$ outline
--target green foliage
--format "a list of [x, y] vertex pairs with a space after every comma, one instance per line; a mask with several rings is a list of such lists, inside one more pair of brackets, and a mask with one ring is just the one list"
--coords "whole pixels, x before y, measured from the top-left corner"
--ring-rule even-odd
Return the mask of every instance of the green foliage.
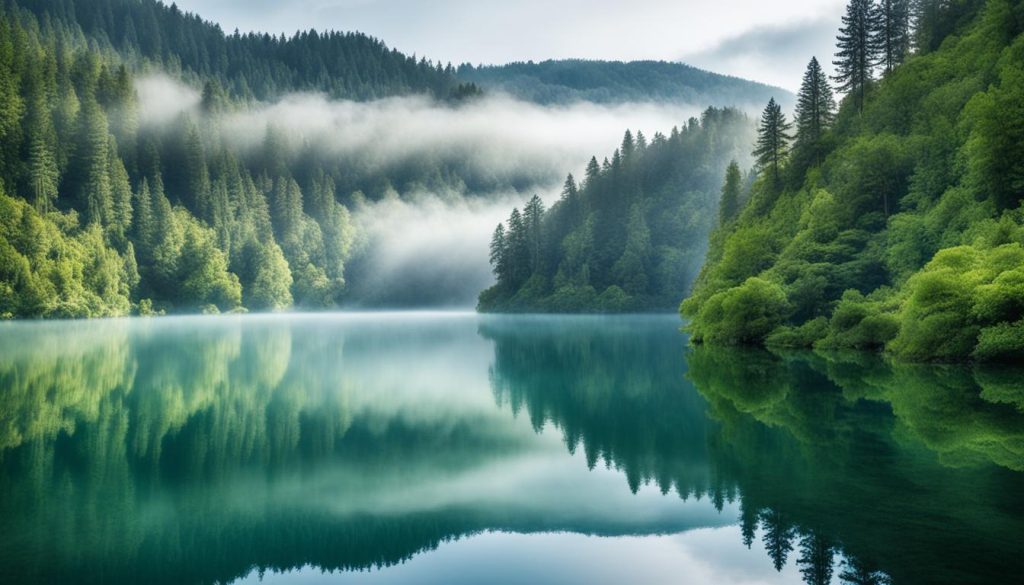
[[[942, 250], [923, 270], [913, 276], [907, 284], [908, 298], [902, 309], [899, 334], [889, 347], [898, 355], [917, 360], [950, 360], [974, 354], [978, 359], [1019, 359], [1024, 357], [1020, 352], [1019, 320], [1024, 316], [1024, 246], [1014, 243], [987, 250], [966, 246]], [[983, 345], [978, 341], [984, 327], [986, 332]]]
[[[863, 20], [866, 2], [851, 1], [840, 40], [840, 76], [849, 95], [822, 141], [820, 165], [795, 155], [781, 191], [771, 190], [772, 176], [758, 178], [738, 219], [713, 233], [707, 262], [681, 311], [695, 332], [712, 331], [730, 318], [721, 313], [721, 300], [749, 277], [777, 283], [788, 303], [779, 328], [763, 340], [775, 346], [886, 350], [906, 360], [1020, 360], [1021, 276], [1024, 211], [1021, 206], [1020, 162], [1024, 157], [1016, 109], [1024, 96], [1020, 8], [1005, 0], [950, 2], [924, 2], [915, 20], [918, 50], [899, 64], [905, 40], [897, 35], [883, 42], [879, 30], [866, 55], [895, 42], [882, 65], [893, 65], [878, 84], [871, 81], [874, 63], [862, 72], [860, 20], [875, 28], [886, 18], [902, 19], [901, 15], [878, 16], [882, 10], [904, 10], [897, 2], [881, 3], [874, 16]], [[798, 118], [797, 144], [819, 136]], [[728, 336], [695, 335], [695, 341], [736, 342]]]
[[[536, 196], [521, 211], [514, 209], [508, 221], [494, 230], [489, 256], [498, 282], [480, 296], [478, 307], [481, 311], [601, 312], [659, 311], [677, 305], [681, 292], [690, 287], [703, 251], [703, 241], [717, 221], [706, 212], [721, 192], [723, 214], [739, 213], [742, 179], [736, 159], [753, 130], [747, 118], [737, 110], [709, 108], [700, 119], [691, 119], [683, 129], [674, 129], [669, 136], [656, 134], [650, 142], [641, 134], [626, 132], [620, 148], [602, 165], [594, 157], [588, 165], [585, 182], [579, 187], [571, 174], [567, 179], [560, 199], [547, 210]], [[724, 188], [719, 180], [726, 168], [731, 169]]]
[[[219, 132], [219, 117], [240, 105], [232, 96], [253, 97], [250, 82], [261, 96], [326, 84], [326, 77], [281, 76], [281, 70], [259, 67], [258, 62], [295, 66], [278, 51], [323, 42], [323, 47], [362, 46], [368, 51], [354, 58], [370, 69], [393, 61], [390, 75], [335, 89], [346, 97], [370, 97], [430, 87], [443, 97], [455, 71], [436, 71], [433, 65], [407, 59], [364, 37], [332, 34], [268, 40], [262, 52], [229, 73], [226, 60], [207, 58], [264, 39], [260, 37], [224, 37], [216, 27], [157, 3], [108, 0], [71, 7], [55, 0], [31, 4], [27, 9], [6, 3], [0, 10], [0, 181], [17, 201], [32, 205], [35, 215], [12, 206], [21, 222], [4, 250], [2, 284], [5, 316], [83, 316], [125, 314], [134, 301], [139, 313], [185, 311], [222, 312], [242, 309], [243, 300], [253, 308], [281, 310], [294, 304], [317, 308], [335, 306], [344, 294], [344, 274], [355, 233], [348, 210], [337, 199], [335, 179], [343, 171], [318, 161], [299, 164], [282, 134], [270, 132], [261, 152], [237, 152]], [[131, 68], [142, 55], [189, 76], [205, 76], [202, 125], [184, 115], [172, 129], [141, 128]], [[121, 35], [107, 19], [95, 17], [112, 9], [122, 11], [126, 22], [143, 17], [154, 34], [161, 26], [182, 25], [175, 40]], [[199, 43], [214, 51], [203, 58], [182, 48]], [[415, 72], [418, 82], [403, 86], [402, 76]], [[22, 247], [25, 238], [38, 240], [34, 248]], [[319, 63], [327, 71], [340, 63]], [[333, 80], [346, 85], [342, 75]]]
[[769, 175], [774, 183], [778, 183], [780, 176], [780, 170], [789, 152], [789, 144], [793, 137], [788, 132], [792, 126], [787, 120], [780, 107], [773, 96], [762, 114], [757, 140], [753, 154], [759, 169], [768, 171]]
[[53, 212], [41, 216], [30, 204], [0, 193], [0, 317], [9, 318], [17, 316], [50, 317], [98, 317], [126, 315], [130, 308], [129, 294], [130, 278], [126, 260], [106, 244], [99, 226], [94, 225], [84, 229], [78, 228], [76, 215]]
[[715, 294], [702, 304], [699, 311], [687, 328], [695, 342], [738, 344], [754, 344], [763, 343], [768, 334], [781, 324], [789, 306], [781, 286], [753, 276], [740, 285]]

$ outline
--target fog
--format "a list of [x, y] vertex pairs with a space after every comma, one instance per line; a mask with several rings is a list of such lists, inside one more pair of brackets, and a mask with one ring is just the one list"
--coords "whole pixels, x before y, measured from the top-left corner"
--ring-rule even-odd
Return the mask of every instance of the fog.
[[489, 263], [489, 244], [495, 225], [505, 220], [513, 206], [522, 207], [524, 195], [508, 192], [484, 197], [465, 198], [440, 197], [436, 194], [418, 193], [404, 199], [391, 198], [355, 208], [355, 217], [360, 230], [360, 249], [347, 274], [350, 295], [355, 306], [386, 307], [431, 306], [461, 308], [474, 307], [478, 293], [492, 284], [494, 280]]
[[[352, 209], [359, 231], [359, 250], [346, 275], [354, 304], [362, 306], [474, 306], [476, 295], [492, 281], [487, 248], [494, 226], [536, 192], [551, 204], [568, 172], [580, 175], [591, 156], [609, 157], [628, 128], [651, 137], [657, 132], [667, 133], [703, 111], [704, 105], [647, 103], [608, 105], [585, 103], [544, 107], [495, 93], [457, 107], [418, 96], [385, 99], [371, 102], [337, 101], [320, 94], [303, 93], [287, 96], [274, 103], [260, 103], [221, 116], [215, 124], [201, 124], [218, 132], [243, 155], [263, 145], [270, 128], [285, 136], [292, 157], [313, 156], [362, 176], [395, 176], [410, 168], [448, 168], [460, 180], [441, 193], [418, 185], [396, 184], [399, 193]], [[139, 81], [140, 123], [146, 128], [166, 126], [184, 113], [201, 120], [199, 91], [164, 76], [149, 76]]]

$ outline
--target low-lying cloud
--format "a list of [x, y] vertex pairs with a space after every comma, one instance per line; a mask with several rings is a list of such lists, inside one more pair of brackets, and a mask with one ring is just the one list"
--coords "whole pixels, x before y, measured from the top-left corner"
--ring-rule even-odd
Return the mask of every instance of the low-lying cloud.
[[[201, 123], [202, 128], [215, 129], [242, 153], [260, 148], [271, 128], [284, 134], [294, 156], [314, 156], [360, 172], [386, 175], [403, 165], [451, 169], [466, 182], [442, 194], [422, 188], [397, 185], [402, 197], [392, 197], [353, 208], [362, 246], [346, 274], [354, 303], [366, 306], [474, 306], [477, 293], [492, 282], [487, 247], [495, 225], [508, 216], [510, 209], [537, 193], [551, 203], [567, 173], [581, 174], [591, 156], [611, 156], [627, 128], [653, 137], [655, 132], [667, 133], [704, 109], [702, 105], [651, 103], [603, 105], [589, 103], [543, 106], [495, 94], [456, 107], [419, 96], [386, 99], [370, 102], [332, 101], [323, 95], [303, 93], [225, 114], [214, 124]], [[140, 120], [145, 127], [160, 128], [187, 114], [203, 123], [199, 92], [167, 77], [155, 76], [139, 80]]]
[[350, 295], [357, 306], [396, 308], [415, 306], [441, 306], [467, 308], [475, 306], [478, 293], [495, 282], [489, 263], [489, 243], [495, 226], [506, 218], [512, 207], [522, 206], [524, 196], [516, 193], [490, 194], [484, 197], [458, 198], [443, 197], [435, 194], [420, 193], [405, 199], [390, 198], [355, 208], [355, 220], [360, 229], [363, 246], [348, 275]]

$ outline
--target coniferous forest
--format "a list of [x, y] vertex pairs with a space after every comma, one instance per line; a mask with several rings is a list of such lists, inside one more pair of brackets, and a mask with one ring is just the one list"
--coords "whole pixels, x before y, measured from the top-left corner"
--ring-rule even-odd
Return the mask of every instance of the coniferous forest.
[[[546, 210], [539, 197], [534, 197], [521, 210], [514, 208], [507, 222], [497, 226], [491, 245], [491, 258], [498, 284], [481, 294], [479, 308], [484, 311], [591, 312], [647, 311], [670, 308], [678, 302], [679, 292], [689, 288], [700, 264], [707, 236], [717, 217], [714, 211], [720, 178], [728, 167], [739, 173], [733, 158], [742, 155], [753, 133], [753, 122], [738, 110], [711, 108], [668, 135], [655, 134], [650, 141], [641, 133], [626, 132], [620, 147], [601, 163], [593, 157], [580, 184], [569, 174], [559, 200]], [[743, 178], [735, 177], [737, 190]]]
[[[227, 139], [219, 124], [222, 115], [243, 109], [247, 103], [299, 90], [317, 90], [336, 97], [363, 99], [420, 92], [454, 102], [479, 93], [475, 86], [458, 84], [451, 69], [403, 55], [362, 34], [302, 33], [289, 38], [250, 34], [224, 35], [219, 28], [159, 2], [120, 0], [85, 2], [43, 1], [24, 4], [4, 1], [0, 19], [0, 206], [0, 316], [86, 317], [174, 311], [276, 310], [291, 307], [323, 308], [337, 305], [344, 287], [344, 270], [354, 239], [349, 212], [338, 194], [388, 187], [387, 178], [333, 166], [328, 157], [303, 156], [280, 129], [269, 128], [257, 148], [241, 149]], [[166, 129], [142, 126], [135, 83], [139, 74], [156, 69], [202, 85], [199, 118], [184, 114]], [[438, 176], [436, 168], [416, 168], [398, 177]]]

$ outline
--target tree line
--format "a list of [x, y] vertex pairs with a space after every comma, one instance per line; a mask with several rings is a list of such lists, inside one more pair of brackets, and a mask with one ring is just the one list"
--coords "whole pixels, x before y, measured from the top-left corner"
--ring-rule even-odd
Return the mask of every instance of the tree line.
[[199, 16], [155, 0], [33, 0], [19, 4], [16, 0], [2, 0], [8, 13], [23, 9], [34, 15], [43, 31], [53, 31], [61, 37], [62, 44], [97, 50], [115, 51], [128, 62], [153, 65], [193, 82], [214, 80], [233, 97], [242, 100], [270, 100], [294, 91], [319, 91], [338, 99], [366, 100], [410, 93], [425, 93], [440, 99], [459, 98], [474, 93], [476, 87], [457, 81], [454, 67], [407, 55], [386, 46], [382, 41], [358, 32], [318, 31], [297, 31], [290, 36], [265, 33], [225, 34], [218, 25], [205, 21]]
[[721, 224], [712, 236], [707, 262], [690, 297], [680, 306], [694, 341], [884, 350], [910, 360], [1017, 360], [1024, 356], [1024, 296], [1017, 285], [1024, 261], [1023, 175], [1024, 133], [1016, 123], [1024, 101], [1021, 2], [1006, 0], [954, 0], [888, 1], [850, 0], [837, 39], [835, 89], [845, 95], [836, 109], [832, 86], [816, 58], [810, 61], [799, 90], [794, 125], [773, 100], [763, 112], [754, 152], [758, 176], [740, 198], [734, 193], [736, 180], [727, 176]]
[[570, 173], [558, 200], [548, 210], [539, 196], [534, 196], [521, 210], [513, 209], [507, 222], [496, 226], [489, 255], [498, 283], [480, 295], [479, 308], [485, 311], [616, 312], [668, 309], [675, 305], [697, 271], [705, 239], [714, 221], [706, 212], [714, 204], [718, 178], [730, 160], [740, 155], [754, 128], [748, 118], [737, 109], [708, 108], [700, 118], [692, 118], [681, 128], [674, 128], [668, 136], [657, 132], [650, 141], [640, 132], [628, 131], [610, 159], [591, 158], [581, 184]]

